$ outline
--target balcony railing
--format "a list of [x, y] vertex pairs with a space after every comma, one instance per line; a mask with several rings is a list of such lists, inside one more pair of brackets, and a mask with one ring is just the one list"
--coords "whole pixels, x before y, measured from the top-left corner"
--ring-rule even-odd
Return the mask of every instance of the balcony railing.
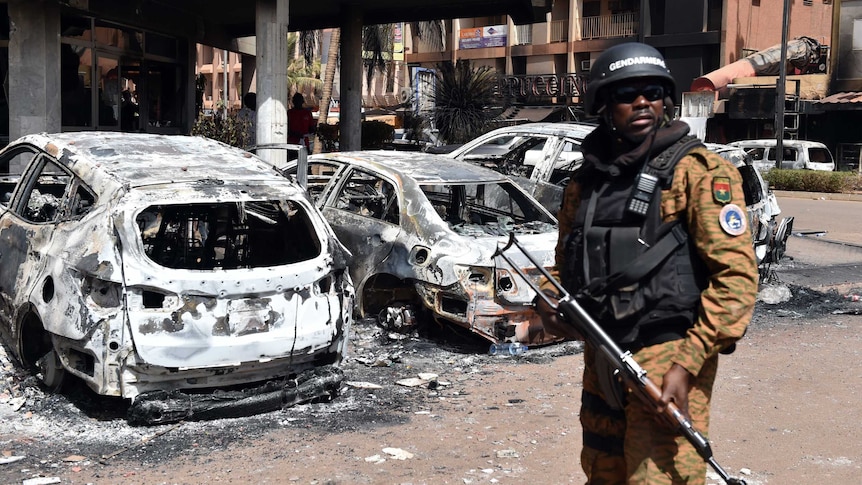
[[533, 24], [527, 24], [523, 25], [515, 25], [515, 38], [512, 45], [521, 45], [532, 44], [532, 40]]
[[554, 20], [550, 22], [550, 42], [566, 42], [568, 39], [568, 20]]
[[596, 39], [622, 37], [632, 36], [638, 34], [639, 12], [629, 12], [627, 13], [617, 14], [606, 16], [582, 17], [582, 39]]

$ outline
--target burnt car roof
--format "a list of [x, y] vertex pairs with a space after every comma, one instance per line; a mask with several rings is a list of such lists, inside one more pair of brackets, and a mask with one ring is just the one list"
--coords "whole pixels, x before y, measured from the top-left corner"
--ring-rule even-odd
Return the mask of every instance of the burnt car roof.
[[315, 158], [338, 160], [358, 166], [366, 166], [375, 170], [392, 175], [405, 176], [413, 179], [420, 184], [471, 183], [508, 180], [508, 177], [493, 170], [456, 160], [443, 155], [414, 152], [388, 151], [341, 152], [315, 155]]
[[56, 157], [66, 159], [69, 167], [79, 173], [98, 171], [108, 174], [124, 185], [132, 188], [157, 184], [219, 179], [224, 180], [271, 180], [277, 173], [271, 165], [252, 154], [208, 138], [196, 136], [166, 135], [135, 133], [101, 132], [66, 132], [51, 134], [42, 133], [24, 136], [18, 141], [32, 144], [47, 151]]
[[579, 122], [559, 122], [555, 123], [545, 122], [528, 123], [499, 128], [488, 133], [495, 133], [499, 132], [506, 133], [522, 133], [534, 135], [541, 134], [559, 136], [571, 136], [577, 139], [583, 139], [599, 125]]

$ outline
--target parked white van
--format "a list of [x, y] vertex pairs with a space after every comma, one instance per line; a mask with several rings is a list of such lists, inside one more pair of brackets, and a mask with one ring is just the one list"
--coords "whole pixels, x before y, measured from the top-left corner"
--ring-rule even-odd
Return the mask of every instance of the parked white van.
[[[828, 171], [833, 171], [835, 167], [834, 159], [828, 148], [823, 144], [819, 142], [799, 140], [782, 140], [783, 154], [781, 168], [786, 169], [802, 169]], [[751, 156], [753, 164], [756, 168], [763, 171], [776, 167], [776, 139], [759, 139], [757, 140], [743, 140], [729, 143], [729, 145], [742, 148]]]

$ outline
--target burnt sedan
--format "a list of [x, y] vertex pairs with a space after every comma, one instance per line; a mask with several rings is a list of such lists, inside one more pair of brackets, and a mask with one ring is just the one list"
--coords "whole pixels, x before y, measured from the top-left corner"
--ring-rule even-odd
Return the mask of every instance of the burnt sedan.
[[[351, 153], [331, 153], [309, 157], [307, 178], [309, 192], [340, 239], [354, 255], [349, 270], [357, 289], [358, 310], [364, 316], [378, 316], [383, 319], [395, 314], [400, 321], [410, 321], [420, 310], [430, 312], [436, 320], [466, 328], [492, 342], [515, 341], [542, 343], [557, 339], [542, 332], [540, 321], [531, 304], [535, 294], [502, 259], [492, 257], [496, 249], [513, 231], [543, 266], [553, 266], [557, 231], [555, 218], [519, 186], [498, 172], [436, 155], [423, 153], [367, 151]], [[538, 270], [524, 258], [518, 263], [532, 278], [539, 279]], [[285, 171], [288, 176], [296, 177], [297, 165], [289, 165]]]
[[0, 333], [20, 363], [36, 371], [46, 385], [55, 388], [71, 376], [82, 381], [99, 394], [136, 400], [148, 393], [207, 389], [288, 378], [303, 371], [340, 362], [351, 320], [355, 293], [345, 268], [349, 255], [302, 190], [252, 154], [200, 137], [84, 132], [28, 135], [6, 146], [0, 156]]

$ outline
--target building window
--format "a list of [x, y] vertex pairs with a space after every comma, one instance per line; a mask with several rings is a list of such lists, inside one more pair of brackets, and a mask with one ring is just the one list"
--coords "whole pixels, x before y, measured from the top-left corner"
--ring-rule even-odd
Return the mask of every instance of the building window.
[[133, 29], [82, 16], [64, 15], [61, 19], [61, 113], [63, 129], [88, 129], [180, 133], [184, 131], [186, 102], [181, 43], [179, 39]]

